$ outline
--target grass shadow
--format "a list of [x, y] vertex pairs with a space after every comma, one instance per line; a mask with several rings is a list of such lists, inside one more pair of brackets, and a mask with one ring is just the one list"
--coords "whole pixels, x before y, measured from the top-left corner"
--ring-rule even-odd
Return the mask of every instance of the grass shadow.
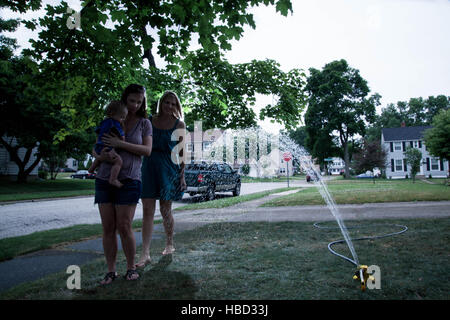
[[195, 283], [189, 275], [178, 271], [170, 271], [169, 267], [173, 260], [172, 255], [161, 256], [163, 257], [154, 265], [149, 265], [143, 270], [138, 271], [140, 276], [138, 280], [134, 281], [128, 281], [124, 279], [122, 275], [109, 285], [104, 286], [100, 285], [79, 291], [73, 299], [90, 300], [96, 299], [103, 300], [170, 300], [174, 299], [176, 300], [195, 299], [195, 294], [197, 290]]

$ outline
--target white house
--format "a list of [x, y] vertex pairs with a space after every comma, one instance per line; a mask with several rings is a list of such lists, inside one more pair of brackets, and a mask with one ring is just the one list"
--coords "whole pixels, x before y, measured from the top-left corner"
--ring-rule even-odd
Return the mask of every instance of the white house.
[[344, 172], [345, 168], [345, 164], [344, 160], [338, 157], [332, 157], [328, 163], [327, 170], [328, 168], [328, 173], [331, 175], [339, 175]]
[[424, 132], [432, 126], [423, 126], [409, 127], [403, 126], [398, 128], [382, 128], [381, 144], [385, 149], [387, 153], [386, 178], [393, 178], [391, 179], [410, 177], [410, 167], [407, 165], [404, 153], [408, 145], [421, 151], [422, 155], [422, 161], [420, 167], [419, 176], [430, 177], [439, 177], [446, 178], [449, 166], [448, 161], [430, 155], [427, 150], [424, 141]]
[[[241, 169], [244, 164], [248, 164], [250, 170], [248, 175], [251, 177], [286, 176], [289, 172], [289, 176], [293, 176], [294, 171], [292, 159], [287, 163], [283, 160], [282, 152], [272, 153], [268, 155], [263, 155], [257, 164], [255, 159], [239, 158], [234, 147], [234, 142], [230, 142], [230, 146], [233, 145], [233, 149], [225, 147], [226, 159], [229, 165], [238, 170]], [[188, 132], [186, 142], [186, 162], [191, 162], [210, 159], [211, 152], [215, 146], [221, 147], [227, 133], [226, 131], [219, 129], [215, 129], [208, 132], [195, 131], [193, 132]], [[244, 143], [246, 136], [240, 136], [240, 143], [241, 151], [245, 153]], [[236, 139], [236, 136], [232, 135], [232, 139]], [[256, 144], [252, 149], [256, 150]], [[221, 160], [221, 156], [217, 157]], [[219, 144], [215, 145], [216, 141]], [[241, 158], [244, 155], [240, 154]]]

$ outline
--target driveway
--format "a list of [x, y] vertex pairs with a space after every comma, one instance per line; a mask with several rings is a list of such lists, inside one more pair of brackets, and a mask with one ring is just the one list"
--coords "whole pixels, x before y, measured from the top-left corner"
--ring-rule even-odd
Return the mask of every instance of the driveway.
[[[82, 197], [58, 199], [19, 202], [0, 205], [0, 239], [10, 237], [25, 235], [35, 232], [60, 228], [81, 224], [96, 224], [101, 223], [98, 208], [94, 203], [94, 196]], [[241, 187], [241, 194], [243, 195], [273, 189], [286, 187], [288, 183], [282, 182], [275, 183], [243, 183]], [[182, 200], [174, 203], [173, 208], [178, 207], [188, 203], [200, 201], [199, 197], [190, 198], [186, 193]], [[313, 187], [312, 183], [307, 183], [303, 180], [290, 180], [290, 186], [309, 187]], [[135, 219], [142, 219], [142, 206], [139, 202], [136, 212]], [[160, 218], [158, 201], [157, 203], [156, 218]], [[222, 194], [218, 194], [219, 197], [231, 196], [231, 193]]]

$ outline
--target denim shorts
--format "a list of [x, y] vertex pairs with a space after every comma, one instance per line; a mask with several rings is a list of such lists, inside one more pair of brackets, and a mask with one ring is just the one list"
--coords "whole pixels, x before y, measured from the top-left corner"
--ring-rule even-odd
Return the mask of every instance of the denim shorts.
[[111, 203], [117, 205], [129, 205], [138, 204], [141, 193], [141, 182], [138, 180], [127, 179], [119, 181], [124, 185], [120, 188], [110, 185], [108, 181], [97, 178], [95, 182], [95, 203]]

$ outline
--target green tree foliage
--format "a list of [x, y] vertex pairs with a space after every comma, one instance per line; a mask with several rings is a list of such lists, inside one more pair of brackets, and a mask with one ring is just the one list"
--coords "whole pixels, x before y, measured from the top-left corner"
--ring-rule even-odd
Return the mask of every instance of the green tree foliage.
[[298, 68], [286, 73], [281, 70], [279, 64], [272, 60], [256, 61], [232, 65], [217, 54], [199, 50], [188, 55], [182, 63], [182, 71], [181, 76], [186, 92], [185, 107], [187, 108], [186, 119], [187, 126], [192, 126], [195, 120], [203, 120], [203, 128], [211, 128], [215, 127], [236, 129], [256, 126], [257, 116], [251, 108], [255, 106], [256, 94], [274, 95], [278, 98], [276, 103], [265, 106], [261, 111], [260, 116], [261, 121], [266, 117], [271, 118], [289, 128], [295, 127], [300, 121], [300, 116], [305, 104], [304, 88], [305, 82], [305, 74]]
[[425, 132], [425, 143], [430, 154], [443, 159], [450, 160], [450, 109], [448, 108], [445, 110], [441, 110], [433, 119], [432, 128]]
[[298, 145], [304, 147], [305, 147], [305, 142], [307, 134], [306, 133], [306, 127], [304, 126], [302, 126], [295, 129], [289, 130], [287, 133], [292, 140]]
[[374, 123], [367, 131], [366, 139], [373, 141], [379, 141], [381, 138], [381, 132], [382, 128], [391, 128], [400, 127], [403, 121], [406, 126], [422, 126], [431, 125], [433, 117], [437, 115], [442, 110], [450, 108], [450, 97], [443, 95], [439, 95], [437, 96], [430, 96], [426, 99], [421, 97], [417, 98], [411, 98], [408, 102], [404, 101], [399, 101], [395, 104], [391, 103], [381, 110], [381, 114], [376, 116], [376, 119]]
[[[43, 81], [38, 64], [31, 58], [27, 56], [16, 57], [13, 53], [15, 46], [15, 41], [3, 37], [0, 46], [1, 55], [0, 60], [0, 109], [2, 113], [0, 120], [0, 142], [9, 154], [11, 161], [15, 162], [19, 168], [18, 177], [18, 182], [25, 182], [28, 175], [38, 164], [42, 157], [48, 157], [52, 155], [63, 153], [78, 158], [86, 151], [87, 145], [91, 146], [95, 137], [92, 130], [87, 128], [73, 132], [58, 145], [57, 136], [61, 131], [66, 129], [72, 118], [58, 102], [64, 94], [45, 90], [48, 86], [48, 82]], [[29, 164], [34, 148], [37, 148], [36, 159]], [[25, 154], [23, 158], [19, 157], [19, 148], [25, 148]], [[0, 25], [4, 26], [7, 22], [2, 21]], [[8, 23], [14, 27], [14, 23]]]
[[[130, 83], [140, 83], [146, 86], [150, 109], [155, 112], [157, 98], [166, 88], [179, 92], [189, 111], [195, 115], [207, 110], [212, 126], [232, 127], [236, 122], [243, 126], [254, 124], [256, 115], [243, 104], [252, 100], [255, 94], [264, 91], [258, 83], [247, 86], [253, 86], [242, 99], [232, 85], [225, 86], [231, 78], [234, 84], [240, 84], [238, 76], [246, 75], [248, 81], [255, 81], [256, 76], [247, 76], [260, 65], [252, 62], [248, 65], [231, 66], [231, 72], [238, 72], [233, 79], [228, 69], [215, 72], [223, 77], [210, 83], [211, 78], [206, 69], [197, 68], [200, 75], [193, 77], [195, 86], [190, 87], [182, 75], [186, 73], [184, 62], [188, 61], [191, 54], [188, 49], [192, 41], [197, 39], [204, 52], [221, 59], [221, 53], [231, 48], [231, 40], [240, 40], [245, 26], [256, 27], [252, 14], [248, 13], [249, 8], [259, 5], [274, 5], [277, 12], [286, 16], [292, 9], [290, 0], [232, 0], [228, 1], [184, 0], [145, 1], [139, 0], [92, 0], [82, 2], [83, 8], [77, 17], [80, 27], [69, 27], [74, 15], [66, 2], [46, 5], [44, 18], [20, 20], [27, 28], [39, 31], [38, 38], [30, 41], [33, 49], [23, 49], [21, 57], [13, 57], [14, 43], [2, 36], [2, 63], [5, 67], [1, 75], [3, 83], [15, 78], [22, 72], [24, 77], [18, 77], [19, 83], [10, 83], [1, 87], [2, 93], [10, 94], [1, 104], [9, 107], [7, 116], [11, 122], [18, 121], [14, 109], [21, 104], [21, 115], [34, 114], [46, 127], [35, 127], [41, 135], [26, 131], [19, 139], [21, 146], [45, 146], [47, 154], [40, 151], [39, 157], [69, 149], [66, 140], [81, 138], [85, 141], [88, 134], [92, 145], [92, 129], [103, 116], [103, 108], [109, 100], [118, 98], [124, 87]], [[297, 95], [293, 88], [301, 84], [301, 72], [296, 70], [284, 75], [273, 62], [261, 62], [267, 87], [278, 81], [271, 93], [279, 96], [279, 103], [263, 108], [262, 117], [268, 116], [292, 125], [298, 115], [289, 118], [289, 112], [301, 110], [301, 105], [293, 100]], [[5, 1], [0, 5], [22, 13], [42, 8], [42, 1]], [[155, 52], [168, 63], [164, 70], [157, 68], [154, 57]], [[17, 22], [1, 22], [2, 30], [11, 31], [17, 26]], [[83, 143], [79, 143], [77, 152], [89, 152]], [[7, 132], [15, 136], [21, 132], [9, 126]], [[270, 72], [279, 72], [272, 82]], [[224, 61], [218, 65], [230, 68]], [[204, 90], [204, 96], [197, 92], [199, 88]], [[55, 145], [61, 145], [60, 149], [55, 151]]]
[[323, 149], [323, 145], [320, 141], [329, 143], [333, 141], [332, 137], [337, 136], [339, 146], [342, 150], [344, 156], [345, 166], [345, 176], [349, 178], [349, 162], [350, 164], [349, 144], [350, 140], [356, 135], [365, 135], [366, 124], [374, 121], [375, 113], [375, 108], [379, 103], [380, 95], [375, 94], [367, 98], [369, 91], [366, 80], [361, 77], [358, 70], [351, 68], [345, 60], [339, 60], [326, 64], [322, 70], [311, 68], [309, 77], [307, 81], [306, 90], [309, 94], [308, 107], [305, 117], [305, 124], [307, 128], [308, 140], [308, 144], [312, 151], [312, 156], [317, 156], [317, 148]]
[[64, 167], [67, 160], [67, 157], [63, 154], [52, 154], [51, 156], [43, 158], [45, 164], [49, 171], [50, 177], [51, 180], [55, 180], [57, 175], [58, 174], [60, 169]]
[[405, 151], [405, 157], [407, 164], [411, 167], [410, 171], [412, 179], [413, 179], [413, 184], [415, 181], [415, 177], [420, 170], [420, 167], [422, 159], [422, 155], [421, 151], [415, 148], [408, 146]]
[[365, 140], [362, 147], [359, 151], [355, 153], [353, 157], [352, 166], [357, 173], [361, 173], [365, 172], [369, 170], [371, 171], [376, 167], [381, 169], [386, 167], [386, 159], [387, 155], [386, 151], [382, 147], [380, 141], [369, 141]]
[[[127, 83], [134, 82], [149, 84], [151, 97], [161, 94], [161, 88], [153, 88], [153, 83], [162, 83], [171, 85], [163, 89], [178, 89], [183, 98], [183, 85], [181, 75], [192, 59], [204, 60], [204, 56], [194, 55], [187, 50], [195, 36], [208, 57], [218, 57], [211, 62], [221, 62], [221, 52], [231, 49], [231, 41], [240, 39], [246, 25], [256, 28], [252, 15], [246, 11], [255, 5], [275, 5], [276, 10], [285, 16], [292, 9], [290, 0], [255, 0], [251, 1], [235, 0], [220, 2], [185, 0], [157, 1], [125, 0], [106, 1], [102, 0], [85, 1], [79, 17], [81, 28], [67, 29], [66, 22], [71, 16], [66, 1], [54, 6], [46, 5], [47, 16], [36, 21], [23, 21], [31, 29], [40, 26], [39, 40], [32, 40], [33, 49], [25, 52], [39, 62], [40, 71], [53, 81], [46, 90], [66, 93], [62, 104], [73, 119], [67, 131], [80, 130], [93, 125], [98, 118], [105, 103], [120, 92]], [[235, 93], [226, 91], [227, 99], [223, 98], [223, 82], [217, 81], [209, 82], [208, 65], [201, 64], [195, 68], [206, 75], [195, 81], [203, 84], [206, 94], [203, 98], [208, 105], [230, 103], [229, 117], [237, 121], [241, 118], [248, 119], [243, 123], [249, 123], [254, 117], [244, 105], [244, 110], [237, 110], [242, 106], [241, 101], [233, 101], [230, 96], [237, 100]], [[283, 87], [276, 86], [281, 101], [278, 105], [289, 106], [291, 90], [284, 91]], [[163, 72], [156, 69], [154, 51], [168, 63]], [[272, 108], [265, 107], [263, 113], [269, 116], [276, 115]], [[148, 60], [149, 70], [144, 70], [144, 60]], [[66, 133], [62, 131], [59, 136], [63, 138]], [[229, 80], [229, 75], [224, 75], [225, 80]], [[92, 118], [92, 109], [97, 111]], [[285, 111], [283, 119], [288, 119]], [[229, 85], [225, 90], [232, 90]]]

